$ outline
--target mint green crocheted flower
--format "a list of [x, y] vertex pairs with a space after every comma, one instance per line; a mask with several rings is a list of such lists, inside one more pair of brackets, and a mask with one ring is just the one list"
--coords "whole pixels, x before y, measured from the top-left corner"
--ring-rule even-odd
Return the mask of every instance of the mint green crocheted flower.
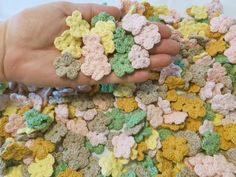
[[122, 129], [123, 125], [125, 121], [125, 114], [121, 112], [118, 108], [114, 108], [109, 112], [105, 113], [105, 115], [109, 117], [111, 120], [111, 122], [108, 127], [110, 129], [118, 130]]
[[125, 115], [125, 122], [127, 127], [130, 128], [131, 128], [138, 124], [146, 117], [147, 113], [144, 111], [140, 109], [136, 110]]
[[219, 149], [220, 143], [220, 137], [218, 133], [214, 132], [207, 131], [203, 134], [203, 138], [201, 144], [202, 149], [205, 150], [206, 154], [209, 155], [213, 155], [217, 153]]
[[95, 25], [98, 21], [107, 21], [111, 20], [111, 21], [115, 22], [115, 18], [107, 13], [106, 12], [102, 12], [92, 18], [91, 23], [94, 27]]
[[134, 72], [134, 69], [131, 64], [128, 58], [128, 54], [126, 53], [124, 54], [116, 53], [111, 60], [110, 63], [112, 67], [112, 69], [117, 76], [120, 77], [124, 76], [126, 73], [130, 73]]
[[31, 109], [27, 111], [24, 114], [24, 119], [25, 117], [27, 127], [38, 130], [42, 130], [48, 128], [53, 121], [51, 117], [49, 115], [41, 113], [38, 111], [34, 109]]

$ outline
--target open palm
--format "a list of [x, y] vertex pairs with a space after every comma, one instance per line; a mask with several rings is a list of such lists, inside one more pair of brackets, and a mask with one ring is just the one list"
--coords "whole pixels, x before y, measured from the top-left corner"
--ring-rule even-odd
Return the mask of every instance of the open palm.
[[[79, 84], [92, 84], [97, 83], [81, 73], [80, 73], [78, 78], [74, 81], [59, 78], [55, 73], [53, 62], [56, 57], [60, 55], [59, 51], [54, 47], [53, 43], [54, 39], [62, 33], [67, 27], [65, 23], [65, 18], [75, 10], [79, 10], [85, 19], [89, 21], [92, 17], [100, 12], [105, 11], [117, 18], [121, 17], [119, 9], [113, 7], [91, 4], [76, 4], [64, 2], [58, 2], [44, 5], [28, 9], [8, 19], [6, 23], [7, 27], [5, 40], [6, 52], [4, 60], [4, 68], [6, 79], [10, 81], [14, 81], [41, 86], [66, 86], [73, 87]], [[168, 28], [163, 25], [159, 25], [162, 38], [162, 42], [151, 51], [151, 68], [157, 68], [165, 66], [171, 62], [171, 56], [178, 53], [179, 48], [177, 43], [169, 39], [170, 35]], [[111, 74], [99, 82], [117, 83], [128, 82], [137, 82], [146, 80], [149, 74], [147, 70], [142, 70], [134, 72], [134, 73], [123, 78], [119, 78], [112, 74]]]

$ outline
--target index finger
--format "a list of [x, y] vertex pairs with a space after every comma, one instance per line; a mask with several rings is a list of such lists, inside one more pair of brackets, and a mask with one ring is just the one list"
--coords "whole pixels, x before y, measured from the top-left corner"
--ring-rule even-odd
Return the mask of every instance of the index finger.
[[154, 23], [158, 25], [160, 34], [161, 34], [161, 38], [164, 39], [170, 38], [171, 34], [171, 31], [169, 27], [163, 24], [159, 23]]

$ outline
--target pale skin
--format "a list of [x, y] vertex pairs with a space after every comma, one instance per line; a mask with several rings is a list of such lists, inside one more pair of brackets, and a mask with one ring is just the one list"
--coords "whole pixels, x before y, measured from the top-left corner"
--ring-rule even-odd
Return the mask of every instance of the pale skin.
[[0, 82], [9, 81], [14, 81], [26, 84], [41, 86], [64, 87], [75, 87], [80, 84], [114, 83], [137, 82], [141, 82], [148, 79], [151, 69], [159, 69], [166, 66], [172, 62], [172, 56], [176, 55], [179, 51], [179, 47], [178, 43], [170, 39], [171, 31], [164, 25], [158, 24], [162, 38], [161, 42], [150, 51], [151, 57], [151, 64], [149, 68], [145, 70], [138, 70], [133, 73], [121, 78], [117, 77], [112, 73], [108, 76], [104, 77], [101, 81], [97, 82], [80, 73], [78, 78], [74, 81], [60, 78], [55, 74], [55, 70], [53, 64], [54, 59], [60, 55], [60, 52], [54, 47], [53, 40], [68, 28], [65, 23], [65, 20], [67, 16], [71, 15], [74, 10], [79, 10], [82, 14], [84, 19], [90, 21], [92, 17], [100, 12], [105, 11], [119, 19], [121, 15], [121, 13], [119, 9], [115, 7], [92, 4], [75, 4], [67, 2], [58, 2], [27, 9], [19, 13], [3, 22], [0, 22]]

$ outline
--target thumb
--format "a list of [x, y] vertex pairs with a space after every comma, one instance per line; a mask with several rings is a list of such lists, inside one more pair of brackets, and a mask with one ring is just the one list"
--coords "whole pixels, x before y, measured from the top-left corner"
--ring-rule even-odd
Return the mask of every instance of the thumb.
[[119, 19], [121, 15], [121, 12], [119, 8], [112, 6], [101, 5], [95, 4], [80, 4], [74, 3], [64, 2], [61, 4], [64, 11], [67, 16], [71, 15], [73, 11], [78, 10], [80, 11], [82, 15], [85, 20], [90, 21], [92, 17], [100, 13], [101, 12], [106, 12], [110, 15], [116, 17], [114, 18]]

